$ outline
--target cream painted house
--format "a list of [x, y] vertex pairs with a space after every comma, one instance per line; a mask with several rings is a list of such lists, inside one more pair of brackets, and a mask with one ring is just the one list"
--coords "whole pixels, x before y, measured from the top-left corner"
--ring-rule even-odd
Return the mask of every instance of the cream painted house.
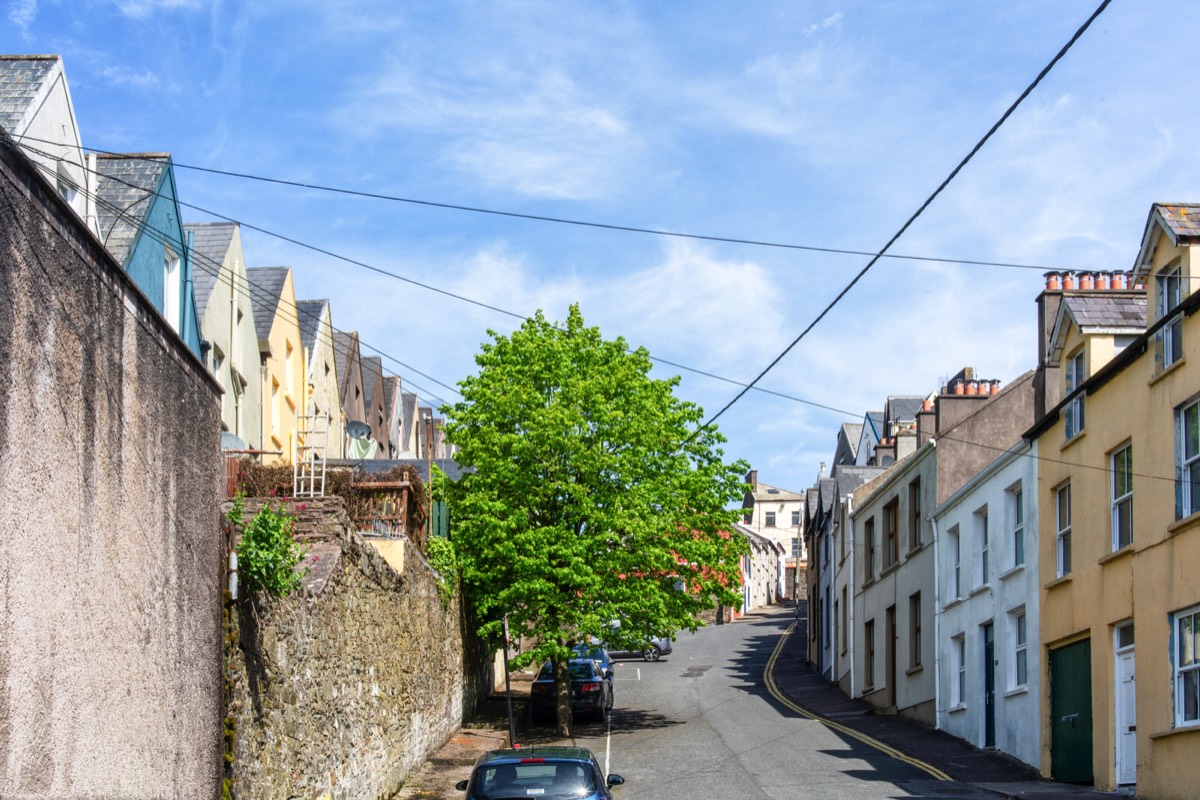
[[1195, 277], [1200, 249], [1200, 205], [1156, 205], [1152, 207], [1132, 275], [1052, 275], [1041, 303], [1057, 307], [1046, 356], [1050, 367], [1057, 369], [1062, 399], [1028, 434], [1038, 445], [1040, 460], [1039, 490], [1041, 641], [1048, 667], [1040, 678], [1048, 702], [1042, 725], [1042, 768], [1061, 780], [1092, 781], [1100, 788], [1133, 787], [1139, 796], [1170, 799], [1196, 797], [1200, 743], [1200, 531], [1200, 326], [1194, 313], [1200, 306]]
[[297, 301], [296, 307], [305, 359], [306, 383], [305, 389], [304, 418], [300, 428], [311, 440], [311, 444], [327, 458], [343, 458], [345, 450], [345, 429], [339, 393], [339, 372], [337, 366], [330, 302], [326, 299]]
[[190, 237], [193, 256], [194, 288], [201, 335], [208, 344], [206, 355], [207, 365], [222, 387], [222, 430], [236, 435], [251, 449], [260, 449], [262, 442], [262, 386], [257, 333], [255, 328], [252, 295], [248, 280], [238, 223], [185, 224], [185, 232]]
[[297, 316], [292, 271], [286, 267], [263, 267], [247, 269], [253, 304], [254, 320], [260, 359], [260, 378], [262, 389], [262, 445], [264, 450], [277, 451], [275, 455], [264, 456], [263, 463], [293, 463], [296, 452], [298, 421], [306, 400], [305, 358]]
[[794, 598], [798, 579], [804, 585], [805, 558], [803, 534], [803, 522], [805, 514], [805, 495], [785, 490], [759, 482], [757, 470], [750, 470], [746, 477], [746, 482], [750, 488], [744, 495], [742, 526], [779, 544], [782, 548], [780, 578], [778, 598]]
[[95, 180], [90, 178], [62, 61], [58, 55], [0, 55], [0, 124], [37, 166], [43, 177], [56, 187], [57, 192], [88, 225], [94, 234], [97, 230], [94, 195]]

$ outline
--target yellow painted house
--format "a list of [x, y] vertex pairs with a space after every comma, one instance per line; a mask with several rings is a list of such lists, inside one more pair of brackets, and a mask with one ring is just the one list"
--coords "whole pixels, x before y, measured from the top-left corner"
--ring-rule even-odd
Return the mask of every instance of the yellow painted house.
[[250, 285], [256, 334], [258, 338], [262, 392], [262, 445], [264, 450], [278, 451], [278, 455], [263, 456], [263, 464], [294, 462], [299, 415], [304, 413], [306, 364], [297, 312], [292, 273], [288, 267], [262, 267], [247, 269], [247, 277]]
[[1041, 365], [1049, 396], [1062, 398], [1027, 435], [1037, 442], [1041, 636], [1045, 655], [1042, 771], [1060, 781], [1094, 782], [1098, 788], [1135, 787], [1139, 797], [1196, 798], [1200, 764], [1200, 324], [1192, 314], [1200, 305], [1200, 294], [1192, 291], [1193, 262], [1200, 254], [1200, 206], [1154, 205], [1132, 273], [1051, 274], [1039, 304], [1043, 319]]

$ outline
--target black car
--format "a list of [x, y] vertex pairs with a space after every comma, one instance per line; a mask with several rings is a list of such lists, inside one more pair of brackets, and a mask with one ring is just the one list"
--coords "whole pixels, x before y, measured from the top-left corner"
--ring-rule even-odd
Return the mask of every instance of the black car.
[[[591, 712], [605, 717], [614, 704], [612, 681], [612, 671], [603, 671], [595, 661], [589, 658], [569, 660], [568, 665], [572, 689], [571, 705], [574, 712]], [[555, 714], [557, 695], [552, 662], [546, 662], [531, 686], [531, 712], [534, 719]]]
[[457, 782], [456, 789], [466, 792], [465, 800], [527, 800], [531, 796], [550, 800], [612, 800], [610, 788], [625, 783], [621, 776], [613, 774], [604, 777], [595, 756], [588, 749], [573, 747], [536, 746], [531, 748], [496, 750], [482, 754], [475, 763], [470, 779]]

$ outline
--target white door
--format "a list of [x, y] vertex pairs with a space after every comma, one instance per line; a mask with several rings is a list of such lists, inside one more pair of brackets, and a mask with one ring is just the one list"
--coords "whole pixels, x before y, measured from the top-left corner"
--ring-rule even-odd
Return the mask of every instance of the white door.
[[1133, 648], [1116, 654], [1116, 694], [1115, 699], [1116, 715], [1116, 777], [1118, 784], [1136, 784], [1136, 718], [1135, 663]]

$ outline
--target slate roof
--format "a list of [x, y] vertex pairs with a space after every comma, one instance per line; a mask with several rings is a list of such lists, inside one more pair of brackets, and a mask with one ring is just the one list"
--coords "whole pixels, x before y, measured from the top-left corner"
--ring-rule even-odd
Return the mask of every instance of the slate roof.
[[887, 419], [894, 422], [915, 420], [917, 412], [921, 410], [925, 398], [921, 396], [893, 396], [887, 398]]
[[[326, 464], [330, 468], [358, 468], [371, 475], [385, 473], [398, 466], [405, 466], [413, 468], [424, 480], [428, 481], [427, 463], [425, 458], [412, 458], [380, 459], [357, 460], [349, 459], [329, 459]], [[464, 474], [476, 472], [474, 468], [464, 468], [451, 458], [444, 459], [434, 458], [434, 462], [451, 481], [458, 481]]]
[[11, 134], [15, 133], [18, 125], [24, 117], [31, 102], [38, 96], [43, 84], [60, 60], [57, 55], [36, 55], [18, 56], [2, 55], [0, 59], [0, 126]]
[[120, 264], [125, 265], [140, 230], [143, 219], [157, 198], [156, 194], [170, 162], [169, 153], [121, 155], [97, 154], [96, 210], [100, 237], [106, 248]]
[[832, 478], [821, 478], [818, 483], [818, 489], [820, 496], [820, 500], [822, 507], [827, 512], [832, 509], [836, 496], [836, 479]]
[[1200, 204], [1155, 204], [1154, 208], [1159, 214], [1163, 222], [1176, 237], [1200, 237]]
[[190, 223], [184, 225], [185, 233], [192, 233], [193, 271], [193, 283], [198, 317], [202, 319], [205, 314], [207, 304], [220, 277], [220, 272], [237, 227], [237, 223], [218, 222], [216, 223]]
[[862, 485], [873, 479], [888, 468], [883, 466], [861, 466], [845, 465], [836, 478], [837, 484], [837, 497], [843, 497]]
[[324, 309], [330, 304], [327, 299], [296, 301], [297, 313], [301, 335], [301, 342], [303, 347], [307, 348], [311, 359], [317, 351], [319, 327]]
[[846, 440], [851, 450], [851, 455], [856, 455], [862, 433], [863, 423], [843, 423], [842, 428], [845, 433]]
[[382, 402], [383, 394], [382, 384], [383, 380], [382, 361], [380, 356], [366, 356], [362, 358], [363, 390], [366, 403], [369, 413], [374, 410], [377, 405], [383, 405], [386, 411], [386, 405]]
[[339, 377], [339, 386], [345, 389], [345, 384], [348, 378], [351, 360], [350, 355], [356, 336], [356, 332], [340, 331], [334, 331], [334, 340], [335, 355], [340, 372]]
[[1084, 294], [1063, 296], [1063, 307], [1072, 317], [1080, 328], [1126, 328], [1140, 331], [1145, 329], [1146, 322], [1147, 300], [1144, 293], [1106, 292], [1091, 292]]
[[261, 341], [269, 339], [282, 294], [290, 269], [286, 267], [261, 267], [247, 269], [247, 278], [250, 285], [250, 291], [257, 339]]
[[395, 376], [384, 375], [383, 380], [384, 403], [385, 415], [390, 419], [391, 411], [393, 407], [394, 399], [400, 386], [400, 379]]
[[758, 484], [758, 490], [753, 493], [753, 496], [756, 501], [790, 501], [805, 500], [804, 495], [799, 494], [768, 485], [760, 481]]

